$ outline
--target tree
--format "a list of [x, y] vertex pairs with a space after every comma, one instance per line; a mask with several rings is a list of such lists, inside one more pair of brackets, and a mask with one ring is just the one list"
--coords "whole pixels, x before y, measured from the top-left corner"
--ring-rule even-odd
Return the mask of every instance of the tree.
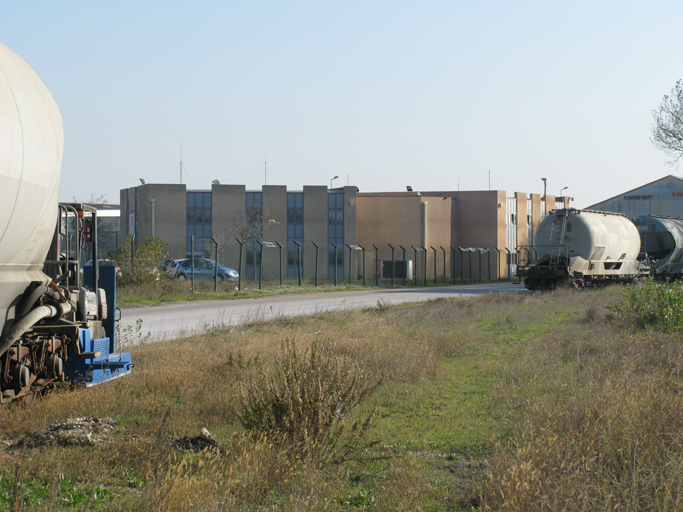
[[146, 239], [144, 243], [135, 245], [133, 235], [129, 235], [122, 242], [119, 249], [109, 252], [109, 257], [116, 265], [122, 269], [122, 274], [120, 281], [124, 284], [142, 284], [153, 285], [161, 283], [165, 275], [162, 262], [170, 257], [165, 248], [169, 245], [161, 239], [151, 236]]
[[102, 194], [96, 197], [92, 192], [90, 198], [85, 200], [80, 200], [73, 196], [72, 195], [72, 199], [74, 203], [92, 204], [109, 204], [106, 194]]
[[231, 223], [231, 230], [233, 235], [243, 243], [246, 244], [253, 241], [262, 240], [264, 233], [272, 230], [273, 226], [279, 222], [280, 217], [273, 208], [250, 207], [237, 213]]
[[679, 79], [671, 92], [671, 96], [665, 95], [658, 109], [652, 112], [654, 120], [651, 130], [651, 140], [655, 147], [663, 152], [670, 157], [669, 165], [678, 165], [679, 160], [683, 157], [683, 82]]

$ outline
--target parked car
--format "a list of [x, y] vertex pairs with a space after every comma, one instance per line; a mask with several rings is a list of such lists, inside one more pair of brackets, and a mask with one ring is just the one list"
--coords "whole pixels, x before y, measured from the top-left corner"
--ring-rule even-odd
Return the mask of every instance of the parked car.
[[182, 258], [184, 259], [166, 260], [164, 262], [168, 276], [172, 278], [176, 276], [177, 274], [179, 264], [187, 260], [186, 258]]
[[[231, 268], [219, 265], [216, 270], [216, 265], [214, 260], [206, 258], [194, 258], [194, 272], [195, 278], [206, 278], [213, 279], [215, 273], [219, 282], [224, 281], [236, 281], [240, 278], [237, 271]], [[182, 280], [190, 278], [192, 274], [192, 259], [186, 259], [179, 262], [176, 268], [175, 273], [176, 278]]]

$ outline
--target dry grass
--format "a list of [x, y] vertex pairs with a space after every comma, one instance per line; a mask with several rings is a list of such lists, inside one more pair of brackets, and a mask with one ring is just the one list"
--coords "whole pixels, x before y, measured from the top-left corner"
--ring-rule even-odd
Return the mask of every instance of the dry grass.
[[[605, 304], [617, 302], [623, 294], [619, 288], [577, 293], [567, 290], [529, 295], [490, 295], [471, 300], [443, 300], [392, 307], [383, 305], [364, 311], [344, 311], [249, 325], [166, 343], [137, 346], [132, 351], [136, 366], [133, 376], [90, 389], [56, 390], [31, 404], [16, 404], [0, 409], [0, 436], [8, 440], [47, 426], [57, 420], [79, 416], [114, 417], [122, 427], [108, 445], [6, 450], [0, 461], [0, 509], [19, 495], [24, 510], [414, 510], [626, 510], [683, 510], [682, 384], [683, 346], [679, 337], [616, 324], [606, 318]], [[352, 441], [363, 453], [364, 462], [306, 457], [305, 437], [273, 435], [273, 428], [245, 428], [242, 420], [248, 396], [272, 397], [282, 379], [283, 341], [294, 343], [300, 363], [315, 350], [324, 352], [322, 372], [312, 373], [292, 389], [309, 388], [334, 419], [347, 427], [378, 409], [368, 436], [381, 444], [369, 448], [362, 438]], [[360, 374], [366, 383], [384, 382], [368, 400], [336, 417], [338, 401], [331, 392], [315, 394], [313, 384], [328, 385], [336, 376], [339, 387]], [[198, 453], [180, 449], [170, 441], [173, 436], [195, 436], [203, 426], [217, 437], [222, 448]]]
[[510, 435], [499, 441], [488, 471], [488, 484], [481, 490], [484, 509], [525, 511], [534, 510], [592, 511], [599, 510], [680, 510], [683, 506], [683, 445], [680, 433], [683, 428], [683, 402], [680, 373], [683, 368], [683, 344], [681, 339], [661, 334], [622, 330], [607, 322], [599, 307], [605, 299], [601, 294], [576, 294], [585, 300], [572, 328], [539, 338], [525, 345], [518, 361], [508, 367], [495, 393], [507, 406]]

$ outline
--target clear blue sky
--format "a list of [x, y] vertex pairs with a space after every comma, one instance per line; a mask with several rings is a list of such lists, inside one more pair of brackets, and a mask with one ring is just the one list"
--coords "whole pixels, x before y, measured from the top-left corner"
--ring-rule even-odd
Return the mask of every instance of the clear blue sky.
[[39, 73], [54, 95], [63, 115], [65, 138], [61, 199], [106, 195], [110, 202], [118, 203], [119, 189], [147, 182], [178, 183], [181, 142], [187, 174], [182, 179], [191, 188], [209, 188], [213, 179], [259, 189], [264, 182], [263, 162], [267, 151], [268, 184], [284, 184], [293, 190], [308, 185], [346, 184], [357, 185], [361, 191], [428, 190], [458, 190], [480, 190], [491, 189], [542, 193], [542, 177], [548, 178], [548, 193], [557, 194], [566, 185], [577, 206], [586, 206], [676, 171], [664, 164], [665, 158], [649, 141], [652, 112], [683, 74], [680, 39], [683, 2], [583, 1], [248, 1], [0, 1], [0, 42], [17, 52]]

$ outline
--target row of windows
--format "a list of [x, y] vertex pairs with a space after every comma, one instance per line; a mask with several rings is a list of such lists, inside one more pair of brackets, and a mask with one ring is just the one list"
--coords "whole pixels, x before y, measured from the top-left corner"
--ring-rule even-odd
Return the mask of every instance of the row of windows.
[[210, 192], [187, 192], [187, 217], [186, 227], [187, 247], [188, 255], [191, 250], [192, 243], [191, 240], [193, 235], [195, 238], [195, 254], [202, 253], [207, 256], [206, 251], [210, 249], [212, 233], [211, 218], [212, 220], [212, 204]]
[[304, 208], [303, 193], [299, 192], [287, 193], [287, 261], [288, 265], [287, 272], [289, 278], [298, 277], [299, 265], [304, 263], [299, 260], [299, 251], [297, 246], [294, 241], [303, 243], [304, 226], [303, 222], [304, 214]]
[[187, 210], [187, 223], [211, 223], [211, 209], [201, 209], [199, 210]]
[[[328, 195], [328, 240], [329, 244], [328, 257], [328, 278], [334, 278], [335, 272], [335, 262], [337, 267], [337, 278], [343, 278], [344, 274], [344, 212], [344, 197], [343, 193], [332, 193]], [[333, 244], [337, 246], [335, 259], [335, 250]]]
[[212, 194], [209, 192], [187, 192], [187, 208], [211, 208], [212, 204]]

